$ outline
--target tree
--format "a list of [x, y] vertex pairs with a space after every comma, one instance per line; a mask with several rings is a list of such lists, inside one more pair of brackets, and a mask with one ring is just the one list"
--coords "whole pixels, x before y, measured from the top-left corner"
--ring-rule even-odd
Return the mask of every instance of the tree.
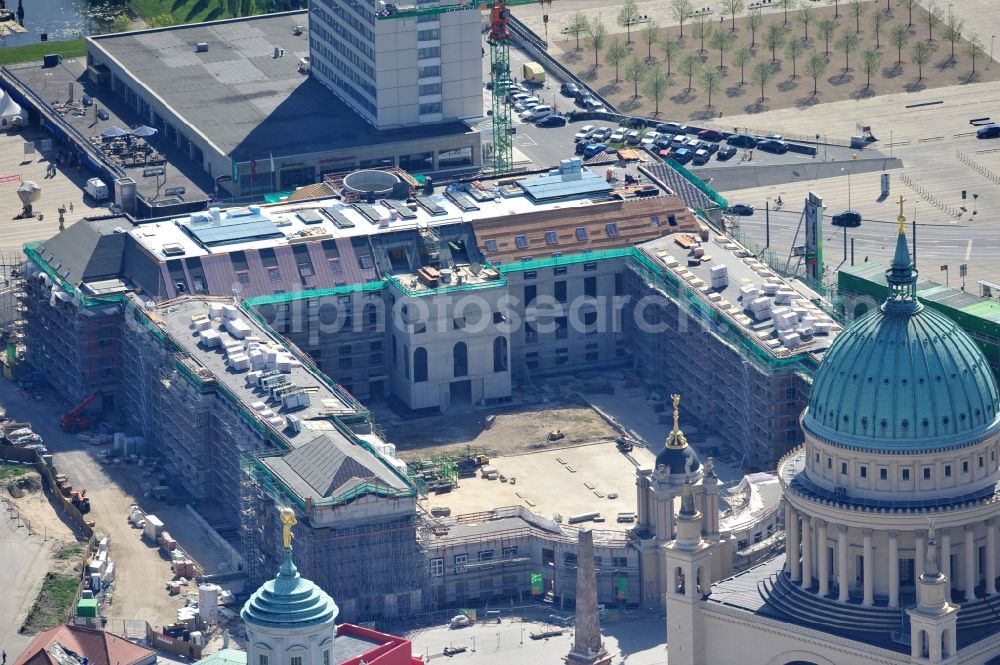
[[681, 74], [688, 77], [688, 85], [686, 91], [689, 92], [692, 90], [692, 80], [695, 74], [700, 70], [702, 63], [700, 58], [697, 54], [691, 53], [685, 56], [680, 63], [679, 68]]
[[655, 21], [649, 21], [642, 31], [642, 38], [647, 46], [647, 62], [652, 60], [652, 56], [651, 53], [653, 45], [657, 43], [659, 26]]
[[813, 95], [815, 98], [817, 91], [818, 79], [823, 76], [829, 63], [827, 59], [822, 54], [814, 52], [806, 62], [805, 67], [807, 74], [814, 80], [814, 86]]
[[705, 40], [711, 33], [711, 25], [708, 23], [707, 18], [704, 14], [699, 14], [694, 20], [692, 26], [692, 33], [693, 37], [700, 40], [700, 44], [699, 53], [705, 53]]
[[814, 11], [810, 5], [804, 5], [798, 10], [797, 21], [802, 24], [804, 28], [804, 41], [808, 42], [809, 38], [808, 31], [809, 25], [814, 18]]
[[170, 12], [165, 12], [153, 16], [146, 20], [149, 27], [153, 28], [166, 27], [171, 26], [176, 24], [176, 21]]
[[824, 54], [828, 55], [830, 52], [830, 41], [834, 35], [838, 24], [833, 20], [829, 18], [822, 18], [817, 26], [819, 37], [825, 41], [825, 49]]
[[946, 39], [950, 42], [951, 50], [950, 61], [955, 62], [955, 43], [961, 40], [961, 34], [964, 29], [964, 22], [951, 14], [945, 27], [946, 33]]
[[849, 57], [851, 52], [856, 49], [860, 41], [859, 36], [855, 33], [850, 33], [849, 30], [845, 30], [837, 41], [836, 45], [839, 50], [845, 53], [845, 72], [850, 71], [849, 62]]
[[669, 77], [671, 73], [671, 68], [673, 59], [682, 50], [681, 42], [676, 38], [667, 35], [661, 43], [660, 46], [661, 51], [667, 63], [667, 71], [666, 75]]
[[883, 32], [886, 19], [886, 15], [880, 11], [876, 11], [873, 18], [873, 23], [872, 27], [876, 43], [875, 48], [880, 50], [880, 37]]
[[732, 23], [731, 32], [735, 32], [735, 18], [737, 14], [743, 11], [745, 6], [743, 0], [724, 0], [723, 5], [724, 10], [731, 15]]
[[683, 30], [685, 21], [689, 19], [693, 14], [693, 10], [691, 0], [671, 0], [670, 6], [673, 17], [678, 21], [680, 28], [679, 38], [683, 40], [684, 34]]
[[619, 68], [621, 63], [625, 61], [629, 54], [627, 46], [621, 42], [619, 38], [614, 38], [606, 49], [604, 63], [615, 67], [615, 83], [619, 83]]
[[763, 41], [766, 47], [772, 51], [772, 63], [776, 62], [776, 50], [784, 45], [785, 41], [785, 32], [782, 26], [776, 23], [769, 26], [764, 35]]
[[643, 79], [647, 71], [646, 64], [638, 57], [633, 57], [626, 63], [625, 70], [625, 79], [634, 84], [634, 99], [638, 97], [638, 88], [640, 83]]
[[972, 69], [971, 76], [975, 76], [976, 71], [975, 66], [977, 56], [982, 55], [983, 51], [982, 43], [978, 35], [973, 34], [969, 39], [965, 49], [966, 53], [970, 58], [972, 62]]
[[890, 41], [891, 45], [897, 48], [897, 64], [902, 63], [901, 53], [902, 49], [907, 45], [910, 36], [909, 29], [905, 26], [897, 24], [890, 32]]
[[620, 9], [617, 16], [617, 24], [621, 27], [627, 28], [627, 40], [626, 44], [631, 44], [631, 27], [639, 22], [640, 18], [639, 10], [635, 0], [625, 0]]
[[659, 104], [666, 94], [667, 90], [674, 82], [659, 68], [655, 68], [650, 74], [646, 81], [644, 88], [646, 95], [650, 98], [654, 100], [655, 106], [654, 116], [659, 115]]
[[849, 0], [849, 8], [851, 15], [856, 19], [856, 34], [860, 34], [860, 19], [866, 9], [866, 5], [864, 0]]
[[707, 95], [707, 102], [706, 109], [710, 109], [712, 96], [716, 92], [718, 92], [722, 84], [722, 76], [719, 71], [712, 68], [710, 68], [701, 73], [700, 80], [703, 89]]
[[227, 0], [227, 9], [232, 16], [235, 17], [239, 16], [240, 4], [240, 0]]
[[929, 61], [932, 54], [932, 47], [929, 42], [918, 40], [914, 45], [912, 52], [912, 62], [918, 66], [918, 84], [922, 79], [922, 66], [926, 64]]
[[241, 8], [241, 14], [244, 16], [251, 16], [257, 13], [256, 2], [255, 0], [240, 0]]
[[786, 53], [791, 61], [793, 66], [792, 79], [796, 78], [796, 61], [802, 54], [805, 47], [801, 41], [793, 38], [788, 44], [786, 48]]
[[720, 70], [724, 65], [723, 60], [724, 54], [732, 49], [735, 41], [733, 33], [721, 27], [713, 33], [710, 42], [710, 46], [714, 49], [719, 51], [720, 55]]
[[126, 11], [115, 16], [110, 27], [110, 33], [116, 33], [127, 32], [131, 30], [132, 22], [130, 16]]
[[770, 63], [760, 62], [754, 68], [752, 74], [752, 82], [761, 87], [761, 93], [760, 102], [765, 101], [765, 87], [775, 75]]
[[832, 18], [835, 20], [839, 19], [839, 0], [829, 0], [830, 4], [833, 4], [835, 7], [835, 16]]
[[573, 14], [567, 27], [567, 33], [576, 39], [576, 46], [575, 51], [580, 51], [580, 37], [587, 34], [590, 27], [588, 19], [583, 13], [579, 11]]
[[902, 0], [902, 4], [907, 8], [908, 12], [908, 23], [906, 27], [908, 28], [912, 27], [913, 23], [912, 16], [913, 8], [918, 4], [918, 0]]
[[778, 7], [783, 10], [783, 25], [788, 25], [788, 11], [796, 6], [798, 0], [778, 0]]
[[866, 49], [862, 55], [862, 69], [866, 75], [867, 78], [866, 89], [870, 89], [871, 75], [877, 71], [880, 65], [881, 56], [875, 49]]
[[942, 13], [941, 9], [935, 4], [932, 1], [927, 7], [927, 11], [924, 17], [924, 20], [928, 28], [928, 42], [933, 42], [933, 29], [940, 21]]
[[734, 67], [739, 67], [741, 75], [740, 86], [744, 85], [744, 74], [745, 66], [752, 60], [752, 55], [749, 47], [743, 46], [734, 53], [732, 63]]
[[607, 30], [602, 21], [599, 18], [589, 25], [587, 33], [587, 42], [589, 47], [594, 51], [595, 59], [594, 69], [598, 68], [598, 57], [600, 52], [604, 45], [607, 34]]
[[747, 26], [751, 31], [751, 41], [750, 48], [752, 49], [755, 45], [755, 32], [761, 28], [763, 19], [762, 14], [760, 9], [753, 9], [748, 15], [747, 22]]

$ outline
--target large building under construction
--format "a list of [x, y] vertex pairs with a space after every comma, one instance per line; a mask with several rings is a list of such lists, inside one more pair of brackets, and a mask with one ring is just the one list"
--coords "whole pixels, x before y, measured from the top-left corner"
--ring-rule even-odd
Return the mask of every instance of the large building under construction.
[[[28, 247], [26, 358], [71, 400], [99, 393], [106, 416], [145, 436], [148, 454], [163, 455], [179, 492], [220, 507], [220, 530], [239, 535], [251, 584], [256, 585], [278, 564], [277, 506], [290, 505], [300, 514], [296, 543], [302, 572], [336, 597], [351, 621], [397, 616], [446, 605], [542, 591], [572, 597], [575, 530], [522, 509], [447, 521], [421, 517], [415, 505], [424, 488], [398, 459], [361, 402], [388, 396], [404, 412], [447, 411], [462, 405], [504, 403], [517, 383], [544, 375], [628, 365], [665, 389], [685, 393], [686, 416], [717, 433], [751, 465], [767, 467], [801, 439], [794, 417], [805, 406], [811, 370], [838, 329], [812, 303], [737, 244], [703, 226], [691, 208], [707, 208], [711, 197], [656, 170], [643, 170], [639, 185], [618, 186], [570, 159], [551, 172], [498, 182], [475, 182], [436, 189], [417, 185], [402, 171], [369, 171], [327, 180], [323, 197], [135, 223], [125, 216], [83, 220], [44, 242]], [[596, 537], [602, 601], [638, 605], [643, 574], [634, 537], [614, 530]]]

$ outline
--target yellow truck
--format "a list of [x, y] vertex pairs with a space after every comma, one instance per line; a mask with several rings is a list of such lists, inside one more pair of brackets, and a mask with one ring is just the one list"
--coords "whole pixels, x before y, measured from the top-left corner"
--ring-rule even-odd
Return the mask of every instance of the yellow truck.
[[524, 82], [529, 84], [542, 85], [546, 82], [546, 74], [544, 69], [539, 63], [533, 62], [524, 62], [522, 68], [522, 77]]

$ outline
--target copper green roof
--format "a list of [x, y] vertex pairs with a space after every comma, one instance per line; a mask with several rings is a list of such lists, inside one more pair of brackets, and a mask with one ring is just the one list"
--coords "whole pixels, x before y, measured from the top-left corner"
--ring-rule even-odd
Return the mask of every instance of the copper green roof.
[[266, 582], [248, 599], [241, 612], [241, 617], [248, 624], [272, 628], [303, 628], [328, 623], [333, 624], [339, 611], [332, 598], [312, 582], [301, 577], [292, 560], [292, 549], [287, 547], [284, 551], [284, 558], [275, 579]]
[[804, 423], [807, 429], [836, 443], [872, 451], [917, 452], [962, 446], [1000, 429], [1000, 394], [985, 357], [973, 340], [946, 316], [922, 306], [916, 295], [917, 272], [912, 264], [904, 235], [899, 234], [892, 266], [885, 272], [889, 290], [885, 304], [861, 317], [833, 342], [815, 375]]

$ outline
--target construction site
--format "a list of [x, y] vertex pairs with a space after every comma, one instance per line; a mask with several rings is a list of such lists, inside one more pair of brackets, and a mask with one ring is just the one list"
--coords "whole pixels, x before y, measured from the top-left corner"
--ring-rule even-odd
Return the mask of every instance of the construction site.
[[[581, 522], [609, 523], [594, 541], [604, 564], [599, 575], [601, 601], [625, 607], [642, 605], [640, 553], [632, 534], [639, 477], [653, 468], [667, 430], [666, 395], [684, 393], [684, 420], [706, 455], [718, 456], [733, 484], [749, 469], [766, 469], [800, 439], [794, 416], [804, 406], [810, 372], [839, 329], [800, 286], [783, 280], [738, 244], [709, 230], [663, 182], [663, 174], [640, 167], [644, 196], [613, 186], [569, 160], [559, 170], [509, 183], [481, 183], [426, 192], [390, 171], [391, 198], [406, 187], [409, 198], [370, 203], [345, 188], [343, 197], [203, 213], [141, 223], [122, 216], [80, 221], [49, 240], [26, 247], [24, 361], [75, 405], [69, 427], [110, 420], [161, 473], [149, 491], [191, 506], [236, 552], [249, 589], [270, 578], [280, 562], [278, 508], [294, 508], [297, 561], [302, 573], [334, 596], [349, 621], [385, 621], [466, 602], [538, 597], [573, 603], [572, 545]], [[590, 400], [609, 399], [617, 386], [628, 395], [599, 409]], [[631, 431], [626, 421], [641, 410], [648, 419]], [[700, 209], [717, 203], [692, 187]], [[540, 258], [537, 245], [561, 249]], [[374, 404], [378, 418], [354, 394]]]

